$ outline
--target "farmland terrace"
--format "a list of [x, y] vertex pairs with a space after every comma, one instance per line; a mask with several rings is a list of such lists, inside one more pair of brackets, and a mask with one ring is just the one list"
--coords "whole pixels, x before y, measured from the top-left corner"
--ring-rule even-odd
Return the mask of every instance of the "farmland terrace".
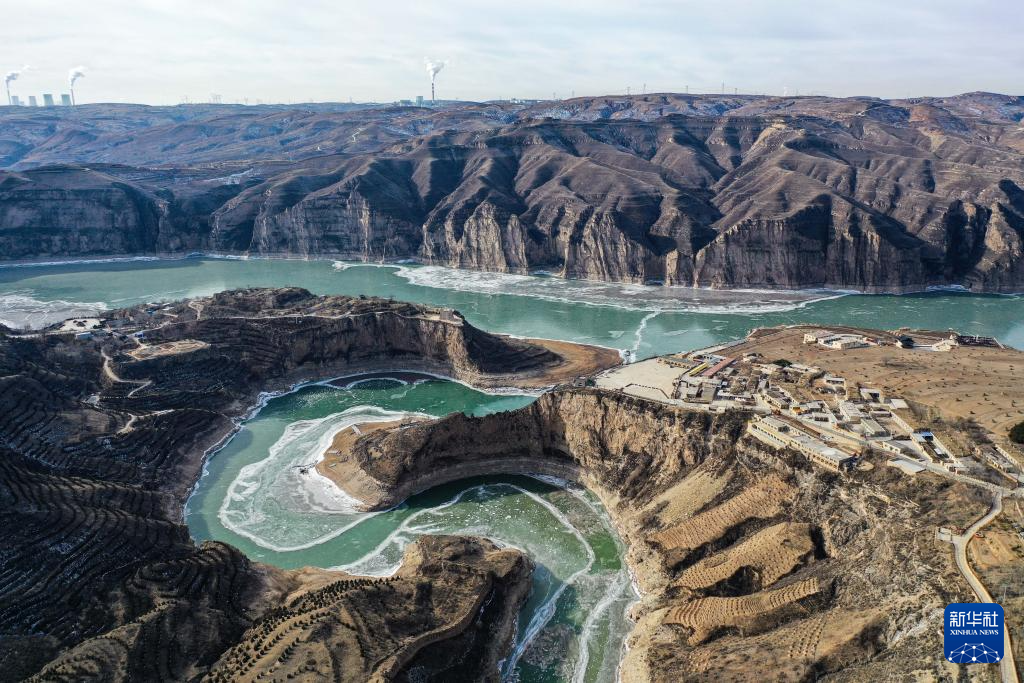
[[[57, 325], [39, 334], [20, 334], [0, 328], [0, 512], [5, 530], [0, 557], [0, 656], [4, 679], [61, 680], [249, 680], [268, 676], [308, 676], [311, 669], [345, 682], [397, 677], [408, 666], [458, 679], [494, 675], [511, 637], [516, 614], [529, 589], [532, 564], [520, 551], [498, 548], [484, 539], [425, 537], [408, 549], [402, 570], [385, 582], [318, 570], [284, 571], [252, 562], [230, 545], [210, 542], [195, 546], [182, 519], [183, 506], [199, 475], [205, 454], [229, 436], [265, 391], [284, 390], [304, 380], [330, 378], [378, 366], [428, 371], [482, 384], [538, 384], [549, 380], [547, 373], [577, 372], [572, 362], [542, 346], [486, 334], [465, 323], [458, 314], [377, 299], [321, 298], [299, 289], [230, 291], [197, 301], [112, 311], [85, 336]], [[608, 352], [578, 348], [575, 357], [600, 366]]]

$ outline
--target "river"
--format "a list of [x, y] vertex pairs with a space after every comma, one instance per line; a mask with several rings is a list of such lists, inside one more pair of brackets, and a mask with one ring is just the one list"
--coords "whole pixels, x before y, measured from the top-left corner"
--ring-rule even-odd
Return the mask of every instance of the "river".
[[300, 286], [320, 294], [374, 295], [459, 309], [471, 323], [489, 331], [591, 343], [637, 352], [639, 357], [702, 347], [744, 335], [751, 327], [802, 322], [829, 322], [892, 329], [902, 326], [944, 330], [952, 326], [967, 333], [991, 335], [1016, 348], [1024, 348], [1024, 297], [947, 292], [897, 296], [879, 295], [839, 295], [835, 292], [723, 291], [566, 281], [556, 278], [477, 273], [430, 266], [362, 266], [328, 261], [189, 259], [20, 267], [0, 266], [0, 322], [18, 326], [56, 321], [65, 317], [143, 302], [206, 295], [229, 288], [255, 286]]
[[[636, 596], [623, 561], [623, 548], [599, 502], [588, 492], [559, 481], [503, 476], [462, 481], [420, 493], [395, 510], [374, 514], [355, 512], [352, 502], [313, 471], [303, 474], [298, 466], [311, 463], [339, 429], [413, 413], [440, 416], [457, 411], [480, 415], [520, 407], [533, 400], [530, 396], [484, 393], [454, 382], [435, 380], [411, 384], [380, 379], [341, 388], [319, 383], [270, 400], [209, 462], [186, 512], [193, 537], [230, 542], [255, 559], [286, 568], [313, 566], [382, 575], [395, 570], [405, 546], [422, 533], [478, 534], [524, 550], [537, 562], [533, 591], [520, 616], [515, 647], [504, 672], [509, 680], [612, 682], [629, 626], [625, 611]], [[370, 266], [322, 261], [192, 258], [0, 267], [0, 323], [37, 327], [64, 318], [137, 303], [205, 295], [229, 288], [257, 286], [300, 286], [321, 294], [373, 295], [458, 308], [472, 324], [490, 331], [597, 344], [630, 351], [638, 357], [698, 348], [742, 336], [753, 327], [802, 322], [958, 330], [997, 337], [1009, 345], [1024, 349], [1024, 297], [941, 292], [899, 296], [842, 294], [837, 292], [713, 291], [564, 281], [548, 277], [484, 274], [421, 266]]]
[[513, 476], [499, 476], [460, 481], [416, 495], [396, 509], [378, 513], [357, 513], [351, 501], [314, 470], [301, 471], [326, 448], [335, 432], [360, 423], [395, 419], [412, 413], [439, 416], [456, 411], [479, 415], [521, 407], [533, 400], [531, 396], [483, 393], [455, 382], [434, 379], [407, 385], [398, 380], [374, 379], [339, 388], [326, 384], [311, 385], [269, 401], [207, 464], [202, 479], [187, 507], [186, 519], [195, 540], [217, 539], [233, 544], [255, 559], [286, 568], [315, 566], [373, 575], [391, 574], [398, 567], [405, 546], [423, 533], [479, 535], [525, 551], [536, 563], [531, 596], [521, 612], [512, 655], [506, 661], [506, 676], [524, 683], [574, 680], [612, 683], [629, 623], [624, 612], [636, 596], [621, 555], [623, 548], [604, 509], [590, 492], [563, 482]]

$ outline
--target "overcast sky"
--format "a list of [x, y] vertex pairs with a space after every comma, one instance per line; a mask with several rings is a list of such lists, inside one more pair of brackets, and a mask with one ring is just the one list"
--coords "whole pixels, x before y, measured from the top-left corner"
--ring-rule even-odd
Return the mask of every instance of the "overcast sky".
[[417, 2], [386, 0], [131, 0], [0, 0], [0, 72], [32, 67], [10, 86], [15, 95], [66, 91], [68, 68], [84, 64], [88, 73], [75, 89], [79, 102], [114, 101], [165, 104], [208, 100], [214, 92], [225, 101], [387, 101], [430, 94], [424, 57], [449, 62], [437, 79], [438, 98], [482, 99], [609, 94], [641, 91], [720, 92], [723, 81], [728, 92], [852, 95], [895, 97], [952, 94], [975, 90], [1024, 94], [1024, 4], [1019, 0], [858, 0], [854, 2], [731, 0], [424, 0]]

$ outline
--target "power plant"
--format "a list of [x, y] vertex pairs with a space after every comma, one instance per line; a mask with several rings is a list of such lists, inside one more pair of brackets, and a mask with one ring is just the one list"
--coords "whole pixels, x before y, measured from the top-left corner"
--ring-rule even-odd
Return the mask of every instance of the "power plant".
[[[66, 106], [70, 107], [74, 104], [72, 95], [68, 93], [59, 93], [59, 101], [56, 99], [54, 94], [48, 93], [42, 94], [43, 107]], [[10, 106], [20, 106], [35, 107], [39, 106], [37, 97], [34, 95], [29, 95], [26, 102], [22, 101], [21, 96], [8, 94], [8, 102]]]
[[[68, 71], [69, 93], [59, 93], [59, 106], [74, 106], [75, 102], [75, 85], [77, 81], [85, 76], [85, 67], [79, 66]], [[30, 69], [27, 65], [20, 70], [13, 70], [6, 73], [4, 82], [7, 98], [7, 104], [11, 106], [23, 106], [23, 101], [19, 96], [11, 94], [11, 83], [17, 80], [26, 71]], [[55, 96], [51, 93], [43, 93], [42, 98], [44, 107], [58, 106]], [[36, 96], [30, 95], [26, 106], [33, 107], [39, 106]]]
[[[4, 83], [8, 100], [8, 104], [13, 104], [12, 97], [10, 91], [10, 83], [18, 79], [22, 72], [20, 71], [13, 70], [5, 74]], [[24, 71], [24, 67], [21, 71]]]

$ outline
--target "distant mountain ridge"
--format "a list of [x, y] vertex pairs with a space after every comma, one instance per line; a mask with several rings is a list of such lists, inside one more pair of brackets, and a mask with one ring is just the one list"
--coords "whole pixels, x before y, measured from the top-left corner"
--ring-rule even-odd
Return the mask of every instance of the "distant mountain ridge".
[[584, 98], [538, 103], [444, 103], [435, 108], [347, 105], [145, 107], [134, 105], [92, 105], [71, 109], [0, 108], [0, 204], [0, 256], [10, 259], [211, 251], [268, 255], [337, 256], [375, 261], [411, 258], [435, 264], [504, 272], [552, 271], [566, 277], [721, 287], [829, 287], [901, 292], [954, 283], [979, 291], [1024, 291], [1024, 97], [972, 93], [953, 97], [912, 99], [659, 95]]

